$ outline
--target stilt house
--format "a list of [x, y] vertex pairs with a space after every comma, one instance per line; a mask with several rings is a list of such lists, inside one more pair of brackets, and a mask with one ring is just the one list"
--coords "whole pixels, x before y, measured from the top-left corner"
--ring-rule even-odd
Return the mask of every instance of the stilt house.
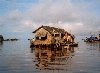
[[42, 26], [40, 27], [34, 31], [33, 32], [35, 35], [35, 40], [33, 41], [34, 45], [45, 44], [51, 44], [62, 43], [67, 42], [65, 43], [70, 42], [74, 42], [74, 36], [69, 33], [63, 29], [53, 27], [47, 26]]

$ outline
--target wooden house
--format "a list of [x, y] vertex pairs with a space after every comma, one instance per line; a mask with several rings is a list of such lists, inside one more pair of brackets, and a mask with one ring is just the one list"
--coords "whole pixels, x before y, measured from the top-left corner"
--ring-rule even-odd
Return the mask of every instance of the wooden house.
[[[47, 26], [42, 26], [40, 27], [34, 31], [33, 32], [35, 35], [35, 39], [32, 43], [35, 45], [44, 44], [57, 44], [67, 42], [74, 42], [74, 37], [69, 33], [63, 29], [53, 27]], [[70, 37], [70, 38], [69, 39], [69, 37]]]
[[0, 35], [0, 42], [2, 42], [4, 40], [2, 35]]

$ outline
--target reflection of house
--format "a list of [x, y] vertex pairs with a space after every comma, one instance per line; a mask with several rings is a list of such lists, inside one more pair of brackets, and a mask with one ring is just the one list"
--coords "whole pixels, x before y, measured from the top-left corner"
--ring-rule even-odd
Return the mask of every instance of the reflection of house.
[[4, 40], [2, 35], [0, 35], [0, 42], [2, 42]]
[[[60, 69], [58, 70], [66, 68], [65, 65], [66, 65], [71, 61], [68, 61], [69, 57], [72, 57], [71, 53], [75, 52], [74, 51], [74, 47], [70, 47], [66, 49], [66, 48], [59, 47], [58, 49], [54, 48], [44, 47], [46, 48], [35, 48], [34, 50], [36, 58], [37, 58], [38, 64], [35, 65], [40, 69], [42, 68], [43, 70], [43, 68], [50, 69]], [[63, 65], [61, 67], [58, 65]], [[58, 66], [55, 68], [53, 67]]]
[[73, 43], [74, 42], [74, 38], [71, 34], [67, 32], [63, 29], [52, 27], [46, 26], [42, 26], [40, 27], [34, 31], [32, 32], [35, 33], [35, 39], [34, 43], [33, 41], [34, 45], [43, 44], [54, 44], [58, 43], [71, 42]]

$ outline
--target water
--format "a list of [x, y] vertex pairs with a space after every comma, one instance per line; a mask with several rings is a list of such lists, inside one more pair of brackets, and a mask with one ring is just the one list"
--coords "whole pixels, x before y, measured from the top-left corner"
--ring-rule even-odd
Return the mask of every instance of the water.
[[31, 55], [28, 41], [14, 41], [12, 42], [8, 41], [4, 41], [2, 45], [0, 45], [0, 73], [22, 73], [22, 72], [26, 73], [31, 72], [29, 73], [34, 72], [35, 72], [33, 64], [32, 59], [33, 56]]
[[[4, 41], [3, 44], [0, 44], [0, 73], [100, 73], [100, 43], [91, 43], [93, 44], [86, 43], [81, 40], [80, 42], [79, 40], [79, 47], [74, 48], [74, 50], [70, 51], [66, 51], [66, 49], [63, 49], [63, 51], [57, 51], [57, 50], [53, 52], [53, 49], [45, 48], [45, 51], [44, 48], [34, 48], [34, 50], [31, 50], [29, 46], [30, 46], [30, 44], [28, 40], [20, 40], [18, 41], [12, 41], [14, 42], [8, 41]], [[48, 53], [48, 56], [44, 54], [39, 53], [41, 52]]]

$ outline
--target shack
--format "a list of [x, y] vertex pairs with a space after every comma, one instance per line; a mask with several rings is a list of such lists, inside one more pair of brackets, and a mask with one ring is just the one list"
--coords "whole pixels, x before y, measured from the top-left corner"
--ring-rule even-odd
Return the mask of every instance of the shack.
[[2, 35], [0, 35], [0, 41], [1, 43], [4, 39]]
[[31, 44], [37, 45], [41, 45], [42, 44], [47, 45], [52, 44], [56, 44], [69, 43], [74, 43], [74, 39], [75, 37], [74, 36], [63, 29], [53, 27], [47, 26], [43, 26], [43, 25], [34, 31], [33, 32], [35, 36], [35, 40], [31, 42], [33, 43]]

